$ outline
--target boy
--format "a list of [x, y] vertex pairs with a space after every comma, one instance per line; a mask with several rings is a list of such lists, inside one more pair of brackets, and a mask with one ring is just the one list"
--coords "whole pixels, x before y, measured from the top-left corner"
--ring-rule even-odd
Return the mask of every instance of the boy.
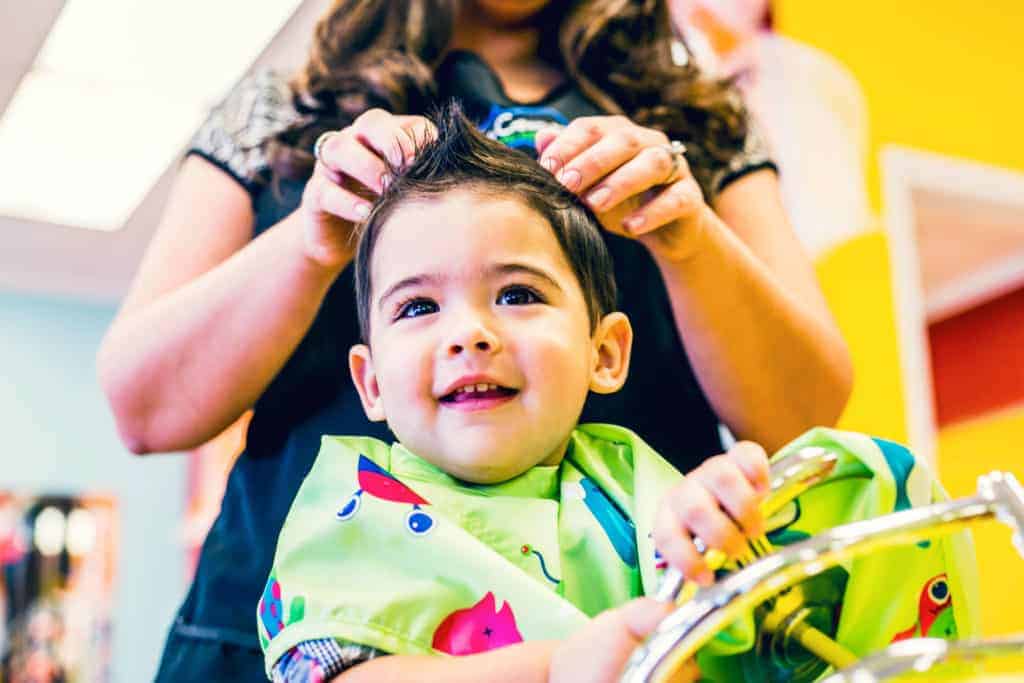
[[[608, 425], [576, 425], [588, 392], [611, 393], [622, 387], [628, 371], [633, 332], [626, 316], [616, 310], [612, 266], [594, 215], [540, 166], [481, 135], [454, 108], [441, 112], [437, 139], [425, 145], [408, 168], [398, 172], [367, 220], [356, 258], [356, 287], [363, 340], [349, 352], [351, 374], [369, 418], [386, 421], [399, 440], [392, 446], [372, 439], [327, 437], [281, 531], [274, 568], [258, 609], [268, 672], [277, 680], [326, 680], [344, 672], [340, 680], [604, 680], [616, 677], [630, 652], [669, 609], [648, 599], [632, 600], [655, 590], [660, 574], [655, 549], [692, 579], [709, 584], [711, 575], [690, 540], [698, 535], [711, 546], [735, 552], [763, 528], [757, 504], [767, 487], [767, 458], [754, 444], [743, 444], [701, 466], [685, 480], [632, 432]], [[423, 656], [443, 652], [462, 657]]]

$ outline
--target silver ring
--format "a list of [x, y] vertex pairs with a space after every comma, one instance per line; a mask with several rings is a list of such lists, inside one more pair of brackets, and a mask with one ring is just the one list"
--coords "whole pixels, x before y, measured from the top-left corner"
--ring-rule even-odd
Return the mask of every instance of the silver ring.
[[316, 160], [322, 162], [321, 154], [323, 146], [329, 138], [337, 134], [337, 131], [326, 131], [318, 136], [313, 147], [313, 155]]
[[669, 174], [661, 184], [666, 185], [676, 181], [681, 177], [681, 173], [684, 167], [685, 161], [686, 145], [677, 140], [672, 140], [667, 144], [659, 146], [671, 155], [673, 165]]

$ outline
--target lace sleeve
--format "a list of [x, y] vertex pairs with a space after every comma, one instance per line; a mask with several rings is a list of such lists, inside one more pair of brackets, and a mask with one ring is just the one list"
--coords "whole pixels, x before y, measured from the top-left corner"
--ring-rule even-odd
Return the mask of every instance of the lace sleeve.
[[187, 153], [199, 155], [222, 169], [234, 178], [253, 196], [259, 179], [267, 171], [266, 142], [278, 133], [296, 122], [300, 117], [293, 104], [291, 91], [285, 79], [272, 71], [265, 70], [246, 76], [210, 114], [194, 135]]
[[727, 186], [734, 181], [751, 172], [767, 168], [778, 172], [778, 168], [772, 158], [770, 147], [763, 133], [755, 121], [751, 120], [748, 127], [748, 132], [742, 145], [726, 164], [717, 167], [709, 170], [705, 191], [707, 195], [708, 204]]

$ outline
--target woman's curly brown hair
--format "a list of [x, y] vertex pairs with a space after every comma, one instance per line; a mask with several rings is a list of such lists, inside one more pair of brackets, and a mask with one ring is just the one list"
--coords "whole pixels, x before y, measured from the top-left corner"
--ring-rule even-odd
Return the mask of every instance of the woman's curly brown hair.
[[[537, 24], [552, 27], [540, 40], [542, 58], [559, 65], [590, 99], [609, 114], [624, 114], [640, 125], [656, 128], [686, 144], [691, 167], [702, 187], [708, 188], [710, 170], [725, 165], [742, 145], [747, 133], [746, 113], [729, 82], [705, 79], [692, 61], [678, 66], [672, 58], [672, 44], [676, 40], [664, 0], [553, 0], [542, 12], [550, 14]], [[316, 27], [310, 60], [290, 84], [301, 120], [278, 135], [268, 149], [275, 178], [305, 178], [311, 174], [314, 161], [311, 152], [313, 142], [323, 131], [344, 128], [368, 108], [379, 107], [397, 114], [417, 114], [427, 111], [438, 91], [433, 74], [450, 43], [460, 0], [337, 0]]]

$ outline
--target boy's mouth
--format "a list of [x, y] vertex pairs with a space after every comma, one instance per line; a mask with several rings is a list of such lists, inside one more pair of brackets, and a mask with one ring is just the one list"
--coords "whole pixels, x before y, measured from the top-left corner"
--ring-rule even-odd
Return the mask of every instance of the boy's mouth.
[[457, 388], [444, 395], [439, 399], [442, 404], [463, 410], [482, 410], [494, 407], [510, 399], [517, 394], [518, 390], [491, 383], [468, 383]]

